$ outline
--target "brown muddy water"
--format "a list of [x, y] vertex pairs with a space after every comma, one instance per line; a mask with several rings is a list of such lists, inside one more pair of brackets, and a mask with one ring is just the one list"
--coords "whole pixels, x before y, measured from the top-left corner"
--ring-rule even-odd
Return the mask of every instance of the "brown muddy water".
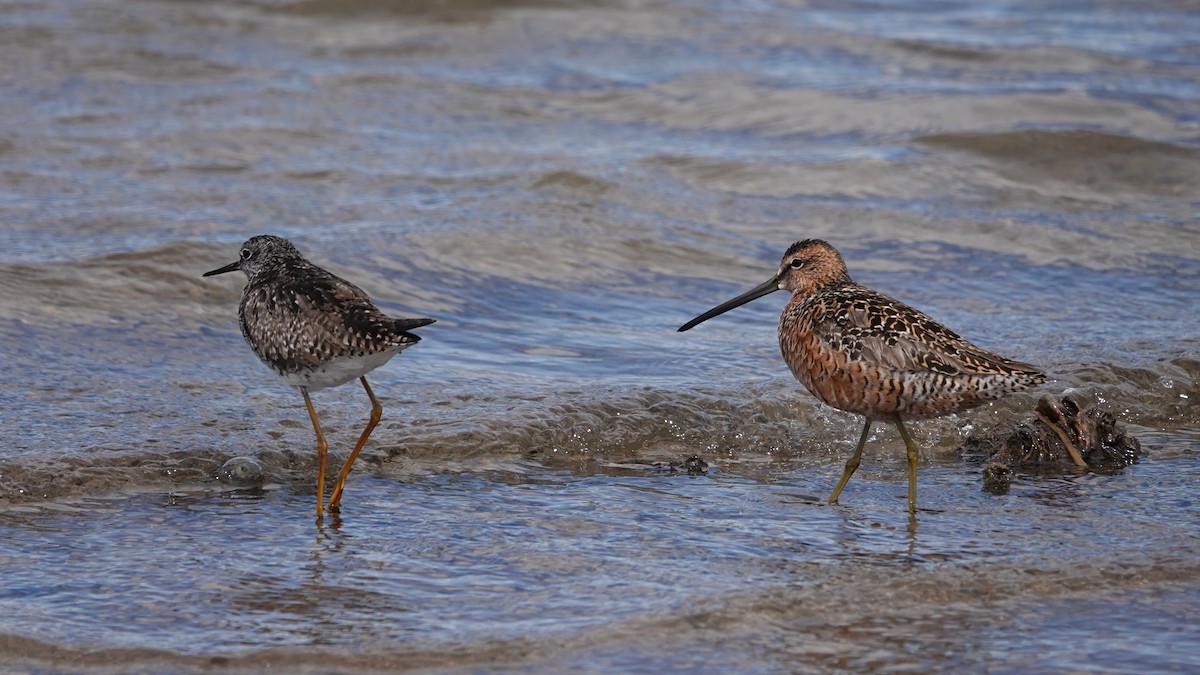
[[[161, 2], [34, 0], [0, 5], [0, 668], [6, 672], [786, 672], [866, 671], [1167, 672], [1200, 670], [1200, 319], [1200, 13], [1193, 2], [853, 2], [729, 1]], [[820, 405], [792, 380], [775, 346], [776, 295], [679, 335], [680, 323], [767, 278], [787, 244], [804, 237], [826, 237], [842, 250], [856, 279], [925, 310], [983, 346], [1043, 366], [1055, 378], [1039, 390], [956, 416], [912, 425], [923, 452], [917, 518], [905, 515], [904, 451], [896, 432], [878, 427], [839, 508], [823, 505], [857, 436], [858, 419]], [[395, 315], [436, 317], [420, 344], [371, 376], [385, 416], [350, 481], [341, 521], [313, 525], [314, 443], [301, 398], [273, 380], [242, 342], [235, 319], [241, 278], [199, 276], [231, 260], [244, 238], [264, 232], [287, 236], [315, 261], [358, 283]], [[1067, 392], [1112, 411], [1144, 444], [1144, 460], [1117, 473], [1020, 476], [1005, 496], [983, 492], [980, 467], [953, 452], [966, 435], [1023, 416], [1040, 394]], [[314, 396], [336, 456], [343, 457], [370, 410], [363, 392], [349, 385]], [[252, 457], [266, 477], [250, 487], [222, 477], [223, 463]], [[694, 476], [678, 466], [694, 454], [710, 466]]]

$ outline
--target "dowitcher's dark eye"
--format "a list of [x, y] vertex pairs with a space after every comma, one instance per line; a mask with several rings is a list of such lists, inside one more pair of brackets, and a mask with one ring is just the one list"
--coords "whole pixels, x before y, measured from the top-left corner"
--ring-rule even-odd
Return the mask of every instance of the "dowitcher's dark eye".
[[801, 269], [804, 265], [804, 260], [800, 259], [794, 259], [789, 264], [790, 268], [795, 269]]
[[242, 248], [240, 255], [242, 260], [248, 260], [252, 258], [254, 254], [252, 250], [248, 248]]

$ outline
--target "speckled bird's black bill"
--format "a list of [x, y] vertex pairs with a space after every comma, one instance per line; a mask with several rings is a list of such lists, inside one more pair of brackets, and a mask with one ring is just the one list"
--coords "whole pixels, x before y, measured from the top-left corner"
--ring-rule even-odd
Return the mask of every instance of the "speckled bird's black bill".
[[236, 261], [220, 268], [206, 272], [201, 276], [206, 277], [226, 273], [240, 269], [240, 261]]

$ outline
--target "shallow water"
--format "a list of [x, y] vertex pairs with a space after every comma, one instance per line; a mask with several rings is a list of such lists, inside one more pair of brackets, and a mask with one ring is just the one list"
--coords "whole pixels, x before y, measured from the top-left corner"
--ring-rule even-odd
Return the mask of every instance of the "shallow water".
[[[104, 672], [473, 670], [766, 672], [851, 670], [1162, 671], [1200, 668], [1200, 511], [1193, 497], [1200, 451], [1199, 229], [1200, 17], [1188, 2], [1009, 4], [706, 2], [190, 3], [97, 1], [16, 3], [0, 9], [0, 327], [0, 432], [7, 441], [0, 467], [0, 660], [7, 670]], [[841, 249], [856, 279], [923, 309], [983, 346], [1041, 365], [1056, 378], [1039, 390], [956, 416], [912, 425], [923, 454], [917, 519], [906, 517], [902, 444], [896, 432], [878, 427], [839, 507], [823, 506], [857, 435], [858, 420], [817, 403], [790, 378], [774, 340], [778, 294], [678, 335], [677, 325], [767, 278], [791, 241], [825, 237]], [[420, 344], [371, 376], [385, 416], [350, 480], [341, 521], [313, 526], [314, 444], [301, 399], [272, 380], [242, 342], [235, 320], [241, 278], [198, 276], [231, 260], [245, 237], [266, 232], [288, 236], [316, 262], [356, 282], [395, 315], [437, 317]], [[967, 433], [1020, 417], [1042, 393], [1071, 393], [1115, 412], [1148, 451], [1141, 463], [1110, 475], [1024, 476], [1002, 497], [983, 492], [978, 466], [953, 452]], [[370, 410], [363, 392], [350, 385], [314, 396], [336, 456], [343, 457]], [[242, 489], [219, 477], [225, 460], [252, 456], [268, 475], [262, 489]], [[710, 468], [690, 476], [678, 464], [697, 454]]]

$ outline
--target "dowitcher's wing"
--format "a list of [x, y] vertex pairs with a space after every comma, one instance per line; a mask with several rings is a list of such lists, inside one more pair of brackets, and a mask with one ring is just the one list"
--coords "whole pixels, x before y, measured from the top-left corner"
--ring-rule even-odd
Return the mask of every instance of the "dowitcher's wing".
[[1031, 365], [1009, 360], [979, 348], [921, 312], [889, 297], [862, 287], [855, 287], [830, 292], [823, 299], [826, 311], [814, 322], [815, 333], [825, 345], [845, 352], [853, 360], [860, 360], [901, 371], [930, 371], [947, 375], [1002, 375], [1041, 376], [1040, 370]]

